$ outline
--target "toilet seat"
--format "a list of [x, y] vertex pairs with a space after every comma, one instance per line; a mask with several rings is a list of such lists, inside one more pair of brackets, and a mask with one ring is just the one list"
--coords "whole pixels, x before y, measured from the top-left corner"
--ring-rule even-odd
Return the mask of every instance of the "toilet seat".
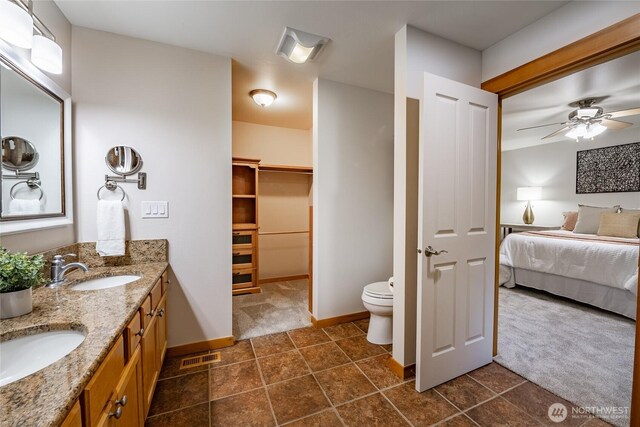
[[393, 299], [393, 294], [390, 290], [387, 282], [376, 282], [365, 286], [364, 289], [363, 294], [373, 298], [382, 299]]

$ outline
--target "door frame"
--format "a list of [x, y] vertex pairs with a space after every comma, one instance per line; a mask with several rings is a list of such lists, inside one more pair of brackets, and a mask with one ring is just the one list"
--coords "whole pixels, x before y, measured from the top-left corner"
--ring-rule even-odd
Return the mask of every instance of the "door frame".
[[[497, 184], [496, 211], [496, 273], [499, 267], [500, 227], [501, 156], [502, 100], [509, 97], [590, 67], [640, 50], [640, 14], [636, 14], [628, 18], [525, 64], [482, 83], [480, 88], [497, 94], [499, 98], [498, 105]], [[640, 427], [640, 328], [636, 321], [636, 334], [630, 421], [630, 427]], [[498, 293], [499, 281], [497, 273], [495, 283], [496, 288], [494, 306], [494, 355], [497, 354], [498, 326]], [[640, 307], [640, 291], [638, 297], [638, 307]], [[640, 267], [640, 256], [638, 262]]]

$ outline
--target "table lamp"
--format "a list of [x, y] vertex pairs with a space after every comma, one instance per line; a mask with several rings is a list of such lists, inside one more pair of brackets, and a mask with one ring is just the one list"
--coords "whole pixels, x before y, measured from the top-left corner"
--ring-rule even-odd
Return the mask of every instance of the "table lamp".
[[540, 200], [541, 196], [542, 188], [540, 187], [517, 187], [517, 201], [527, 201], [527, 205], [523, 215], [523, 222], [526, 224], [532, 224], [534, 221], [534, 216], [530, 202], [533, 200]]

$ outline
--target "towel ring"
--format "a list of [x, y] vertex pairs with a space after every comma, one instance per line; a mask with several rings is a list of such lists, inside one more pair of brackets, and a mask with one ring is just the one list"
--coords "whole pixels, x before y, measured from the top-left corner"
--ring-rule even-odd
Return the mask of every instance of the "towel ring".
[[30, 189], [34, 189], [37, 188], [40, 192], [40, 196], [37, 200], [41, 201], [44, 195], [44, 191], [42, 189], [40, 185], [40, 181], [34, 178], [24, 181], [20, 181], [13, 185], [10, 190], [10, 198], [15, 201], [15, 193], [14, 191], [17, 186], [21, 184], [26, 184]]
[[102, 200], [100, 197], [100, 191], [104, 188], [111, 191], [114, 191], [119, 188], [122, 193], [122, 196], [121, 201], [124, 201], [126, 194], [122, 188], [117, 185], [118, 184], [113, 181], [106, 181], [104, 185], [100, 187], [97, 191], [97, 196], [98, 200]]

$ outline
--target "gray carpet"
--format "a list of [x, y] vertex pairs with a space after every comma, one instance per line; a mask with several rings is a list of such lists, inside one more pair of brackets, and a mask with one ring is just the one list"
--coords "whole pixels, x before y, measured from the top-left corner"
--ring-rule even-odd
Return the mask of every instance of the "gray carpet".
[[[635, 322], [627, 318], [542, 292], [520, 287], [512, 289], [500, 287], [499, 300], [499, 336], [497, 362], [555, 394], [583, 407], [630, 407], [635, 327]], [[611, 423], [621, 426], [627, 426], [630, 420], [626, 419], [606, 419]]]
[[300, 280], [270, 283], [261, 285], [262, 293], [258, 294], [239, 295], [233, 297], [233, 334], [236, 339], [245, 339], [293, 329], [311, 326], [310, 315], [308, 308], [308, 292], [309, 286], [308, 279]]

